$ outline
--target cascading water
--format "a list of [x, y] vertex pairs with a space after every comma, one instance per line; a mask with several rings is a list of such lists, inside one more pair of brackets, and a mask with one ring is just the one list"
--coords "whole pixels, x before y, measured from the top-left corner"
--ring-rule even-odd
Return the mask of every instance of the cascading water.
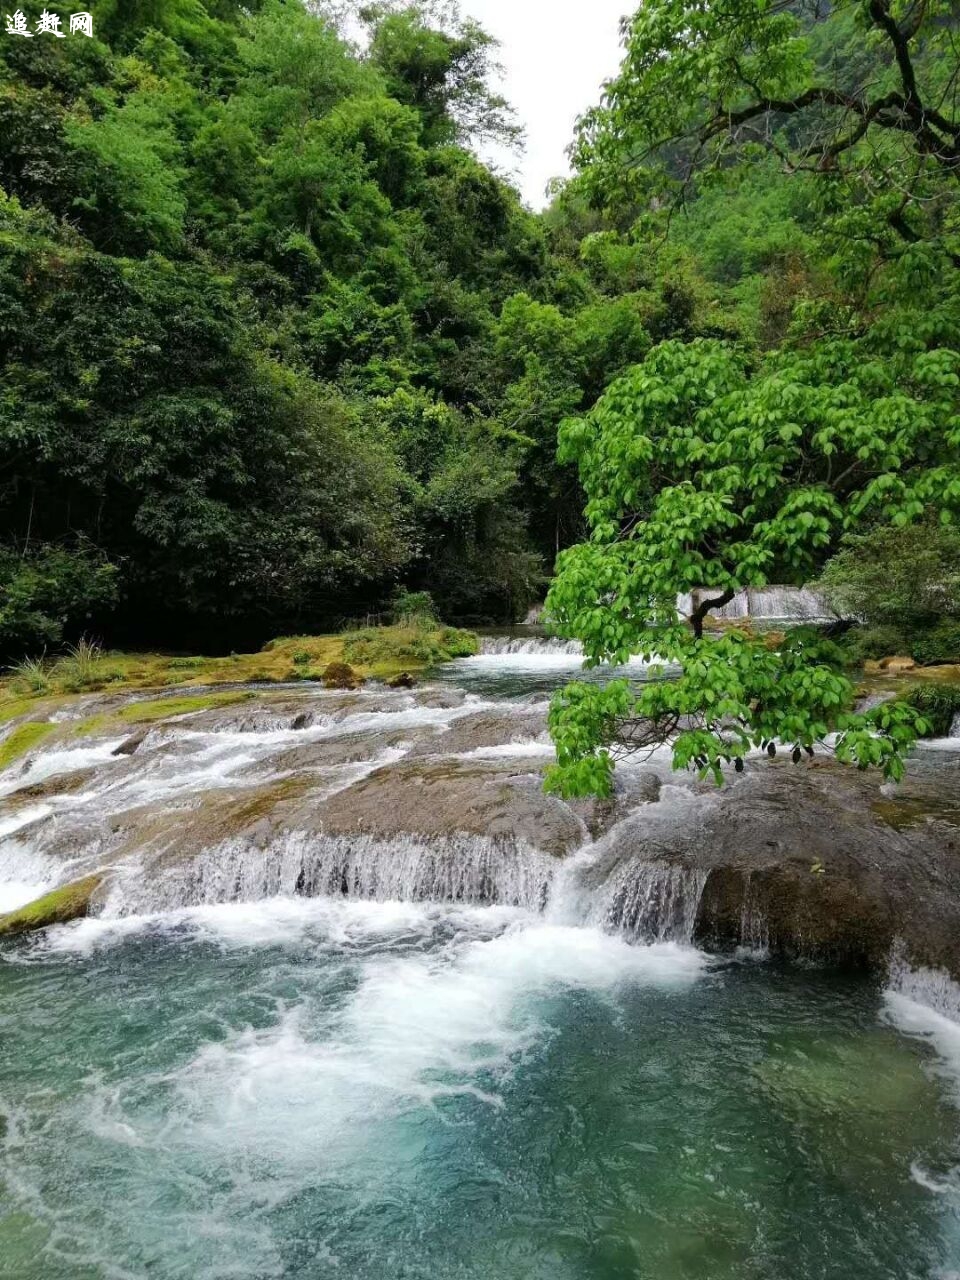
[[583, 657], [583, 648], [579, 642], [550, 637], [485, 636], [481, 640], [481, 654], [488, 656], [513, 655], [535, 655]]
[[[729, 604], [711, 610], [712, 617], [728, 620], [749, 619], [774, 622], [809, 622], [824, 621], [834, 616], [826, 600], [819, 594], [809, 589], [786, 586], [770, 586], [740, 591]], [[689, 617], [698, 603], [718, 594], [716, 590], [706, 590], [679, 596], [677, 606], [680, 617]]]
[[103, 908], [106, 916], [124, 916], [227, 903], [252, 903], [278, 897], [340, 897], [370, 901], [437, 902], [514, 906], [536, 912], [543, 909], [557, 864], [556, 859], [513, 841], [475, 837], [376, 839], [369, 836], [320, 836], [294, 832], [279, 838], [263, 849], [235, 839], [208, 850], [186, 865], [170, 868], [145, 880], [136, 866], [117, 878]]
[[698, 911], [707, 878], [707, 872], [662, 864], [629, 861], [614, 870], [587, 905], [586, 919], [591, 923], [620, 932], [645, 943], [673, 941], [692, 944]]
[[[96, 916], [0, 947], [0, 1275], [22, 1280], [98, 1280], [141, 1275], [243, 1280], [410, 1275], [422, 1280], [514, 1280], [519, 1274], [650, 1280], [740, 1280], [743, 1276], [859, 1280], [947, 1277], [960, 1266], [958, 1079], [950, 980], [905, 969], [882, 1000], [871, 983], [705, 955], [691, 945], [706, 876], [655, 855], [645, 837], [654, 821], [688, 823], [712, 800], [692, 787], [664, 786], [657, 801], [618, 800], [599, 836], [561, 860], [518, 838], [522, 815], [557, 821], [536, 780], [544, 701], [486, 702], [433, 686], [406, 697], [372, 691], [346, 699], [304, 691], [154, 729], [131, 756], [112, 756], [112, 737], [85, 755], [44, 749], [0, 781], [0, 879], [67, 880], [96, 856], [110, 875]], [[397, 770], [428, 834], [331, 833], [321, 817], [328, 796], [360, 795]], [[462, 786], [458, 819], [499, 836], [459, 834], [437, 796]], [[742, 936], [760, 947], [764, 923], [747, 881]], [[516, 825], [509, 822], [509, 797], [522, 797]], [[940, 1014], [917, 1003], [940, 991]]]
[[954, 717], [951, 724], [949, 736], [956, 739], [960, 739], [960, 711]]

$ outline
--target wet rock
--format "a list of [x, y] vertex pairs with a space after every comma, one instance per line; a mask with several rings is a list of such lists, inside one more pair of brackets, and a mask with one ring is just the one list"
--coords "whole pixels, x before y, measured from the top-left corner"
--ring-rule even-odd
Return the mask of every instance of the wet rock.
[[[913, 962], [960, 973], [960, 830], [933, 817], [927, 822], [899, 829], [886, 821], [879, 806], [888, 798], [880, 780], [824, 761], [797, 768], [780, 761], [755, 768], [717, 793], [681, 794], [647, 807], [609, 833], [606, 856], [597, 874], [608, 874], [612, 865], [629, 858], [707, 873], [694, 933], [707, 946], [761, 945], [780, 955], [882, 970], [896, 939], [901, 937]], [[922, 795], [923, 784], [910, 779], [899, 794], [901, 801]]]
[[613, 795], [609, 799], [578, 800], [570, 802], [572, 807], [585, 823], [593, 839], [598, 839], [624, 819], [639, 805], [655, 804], [660, 798], [663, 784], [659, 775], [652, 771], [622, 768], [615, 774]]
[[502, 767], [488, 761], [481, 762], [405, 760], [394, 766], [379, 770], [328, 799], [303, 818], [319, 825], [328, 834], [359, 832], [383, 837], [412, 834], [429, 837], [473, 834], [513, 840], [556, 855], [567, 854], [582, 844], [587, 836], [585, 825], [567, 804], [555, 797], [544, 794], [540, 775], [514, 772], [509, 761]]
[[415, 679], [409, 672], [402, 672], [386, 681], [388, 688], [413, 689], [417, 683]]
[[457, 755], [492, 747], [541, 740], [546, 741], [547, 727], [547, 705], [543, 704], [517, 709], [507, 706], [501, 709], [480, 711], [457, 718], [444, 732], [417, 745], [410, 753], [411, 757], [436, 754]]
[[438, 709], [453, 709], [463, 706], [467, 697], [465, 690], [451, 686], [436, 685], [418, 688], [417, 695], [417, 703], [422, 706]]
[[[375, 737], [368, 733], [348, 733], [278, 750], [268, 758], [271, 770], [286, 773], [308, 773], [371, 760], [372, 751], [380, 752], [410, 742], [411, 738], [421, 736], [428, 738], [438, 734], [435, 726], [425, 726], [418, 730], [404, 729], [378, 730]], [[262, 775], [263, 763], [256, 761], [245, 768], [240, 769], [237, 776], [257, 777]]]
[[911, 671], [917, 668], [917, 662], [909, 656], [899, 655], [885, 657], [877, 662], [868, 662], [865, 667], [868, 675], [877, 672], [893, 675], [906, 671]]
[[131, 756], [135, 754], [143, 744], [150, 731], [150, 728], [145, 728], [130, 736], [113, 751], [112, 755], [116, 757], [123, 756]]
[[12, 913], [0, 916], [0, 938], [31, 932], [55, 924], [63, 924], [87, 915], [94, 895], [104, 879], [101, 875], [93, 875], [59, 888]]

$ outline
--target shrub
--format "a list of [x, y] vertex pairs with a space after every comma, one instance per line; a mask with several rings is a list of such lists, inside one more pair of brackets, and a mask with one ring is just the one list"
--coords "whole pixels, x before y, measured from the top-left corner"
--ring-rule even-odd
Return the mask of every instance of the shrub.
[[429, 592], [410, 592], [402, 588], [393, 596], [392, 613], [395, 624], [405, 627], [437, 627], [437, 609]]
[[81, 627], [94, 611], [114, 604], [116, 597], [116, 569], [91, 548], [83, 546], [76, 550], [48, 546], [24, 556], [8, 548], [0, 548], [0, 654], [13, 659], [18, 654], [37, 652], [61, 641], [67, 630]]
[[910, 639], [902, 629], [889, 625], [854, 628], [842, 638], [841, 645], [851, 665], [861, 665], [869, 660], [878, 660], [888, 656], [902, 654], [912, 656]]
[[388, 663], [402, 665], [429, 665], [476, 654], [479, 642], [473, 633], [453, 628], [389, 628], [367, 628], [344, 635], [344, 657], [356, 665], [370, 667]]
[[960, 712], [960, 685], [955, 686], [935, 685], [931, 684], [913, 687], [904, 700], [921, 713], [929, 726], [928, 737], [945, 737], [949, 735], [954, 720]]
[[103, 653], [99, 643], [83, 636], [76, 644], [68, 648], [67, 655], [59, 660], [53, 669], [53, 675], [67, 692], [78, 692], [92, 687], [102, 682], [104, 675], [101, 668]]
[[44, 657], [32, 658], [27, 657], [11, 669], [11, 674], [17, 687], [37, 694], [46, 692], [49, 687], [49, 675]]
[[955, 527], [928, 520], [906, 527], [881, 526], [863, 534], [846, 534], [839, 552], [827, 564], [817, 586], [840, 616], [861, 618], [870, 626], [886, 625], [920, 630], [936, 625], [941, 618], [952, 617], [960, 622], [960, 533]]
[[945, 619], [927, 630], [917, 631], [912, 640], [910, 650], [911, 656], [924, 665], [960, 662], [960, 619]]

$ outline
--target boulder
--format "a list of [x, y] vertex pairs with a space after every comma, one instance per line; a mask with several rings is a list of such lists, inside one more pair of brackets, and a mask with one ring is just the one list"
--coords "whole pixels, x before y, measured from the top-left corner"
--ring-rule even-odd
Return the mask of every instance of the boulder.
[[496, 840], [506, 839], [556, 855], [571, 853], [588, 838], [585, 824], [564, 801], [544, 793], [540, 775], [517, 771], [510, 763], [410, 759], [376, 771], [354, 785], [340, 791], [302, 815], [290, 814], [290, 824], [297, 827], [307, 820], [329, 834], [360, 832], [377, 837], [408, 835], [443, 837], [459, 834], [487, 836]]
[[403, 671], [397, 674], [386, 681], [388, 688], [413, 689], [416, 684], [415, 678], [408, 672]]
[[342, 662], [331, 662], [324, 670], [322, 674], [322, 680], [324, 687], [328, 689], [349, 690], [357, 689], [363, 683], [362, 679], [349, 664]]
[[698, 872], [705, 882], [696, 917], [694, 938], [707, 947], [765, 946], [780, 956], [883, 969], [896, 940], [902, 940], [913, 963], [945, 968], [960, 979], [960, 805], [949, 811], [942, 802], [944, 780], [910, 777], [900, 789], [884, 786], [880, 779], [820, 760], [799, 766], [777, 761], [757, 766], [715, 793], [670, 790], [669, 799], [646, 807], [610, 831], [595, 875], [609, 876], [628, 859]]
[[868, 674], [873, 674], [877, 672], [892, 675], [914, 670], [917, 666], [916, 660], [908, 656], [897, 655], [886, 657], [875, 663], [867, 662], [866, 669]]

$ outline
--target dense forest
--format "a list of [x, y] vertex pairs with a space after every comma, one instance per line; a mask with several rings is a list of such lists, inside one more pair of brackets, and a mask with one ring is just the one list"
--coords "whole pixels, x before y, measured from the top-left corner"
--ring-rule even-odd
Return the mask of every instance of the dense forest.
[[331, 12], [308, 12], [298, 0], [117, 2], [94, 5], [94, 39], [6, 39], [0, 48], [2, 407], [0, 411], [0, 650], [13, 657], [91, 630], [114, 641], [237, 647], [288, 630], [321, 630], [384, 607], [397, 587], [429, 588], [442, 614], [453, 620], [511, 620], [542, 594], [555, 552], [579, 533], [581, 501], [574, 471], [555, 462], [556, 425], [569, 413], [589, 406], [614, 376], [642, 356], [678, 304], [669, 289], [622, 288], [618, 263], [605, 249], [581, 262], [576, 234], [528, 212], [511, 186], [477, 159], [473, 146], [518, 135], [508, 107], [490, 88], [493, 43], [474, 23], [453, 17], [439, 24], [426, 7], [364, 9], [365, 38], [351, 45]]
[[[0, 310], [4, 347], [0, 413], [0, 653], [10, 660], [93, 633], [113, 643], [237, 649], [287, 631], [323, 631], [388, 608], [397, 591], [428, 591], [449, 622], [509, 622], [542, 597], [561, 551], [553, 613], [599, 659], [643, 643], [643, 624], [679, 590], [811, 581], [851, 537], [878, 569], [856, 609], [881, 629], [873, 647], [914, 646], [930, 661], [960, 657], [955, 534], [960, 327], [955, 20], [923, 3], [757, 6], [730, 0], [706, 10], [673, 0], [646, 7], [624, 23], [624, 64], [574, 142], [575, 174], [540, 215], [525, 208], [511, 183], [477, 158], [483, 142], [517, 143], [518, 125], [495, 87], [496, 45], [478, 25], [441, 4], [374, 5], [358, 10], [291, 0], [103, 0], [94, 6], [94, 38], [6, 40], [0, 45]], [[877, 582], [891, 580], [891, 528], [918, 521], [930, 571], [907, 607], [874, 606]], [[636, 433], [646, 404], [671, 407], [655, 444]], [[830, 580], [837, 600], [852, 599], [847, 556]], [[901, 557], [906, 591], [917, 537]]]

